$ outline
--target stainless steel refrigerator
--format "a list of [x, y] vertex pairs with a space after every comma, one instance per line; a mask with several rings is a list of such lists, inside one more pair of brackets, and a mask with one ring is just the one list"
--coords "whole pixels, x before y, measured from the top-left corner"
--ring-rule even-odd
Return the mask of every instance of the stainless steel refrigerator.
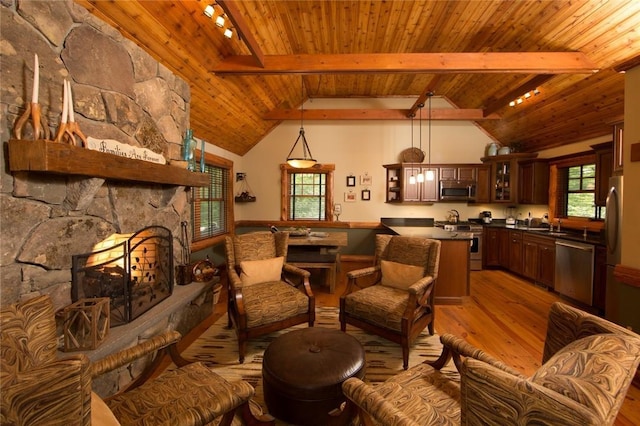
[[609, 190], [606, 205], [605, 236], [607, 247], [607, 271], [605, 317], [610, 320], [626, 327], [631, 326], [636, 332], [640, 331], [640, 317], [637, 313], [638, 307], [636, 303], [640, 296], [640, 289], [621, 283], [615, 279], [613, 272], [615, 265], [621, 263], [621, 247], [623, 235], [622, 224], [623, 192], [623, 176], [612, 176], [609, 181]]

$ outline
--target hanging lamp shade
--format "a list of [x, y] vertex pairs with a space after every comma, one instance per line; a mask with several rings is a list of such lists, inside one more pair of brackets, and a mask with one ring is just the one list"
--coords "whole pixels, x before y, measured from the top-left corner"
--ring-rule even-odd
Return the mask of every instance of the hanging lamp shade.
[[[305, 136], [305, 132], [303, 127], [301, 127], [298, 136], [287, 157], [287, 162], [291, 167], [300, 168], [308, 168], [313, 166], [318, 162], [313, 158], [310, 150]], [[294, 153], [296, 146], [300, 143], [302, 151], [302, 157], [296, 157]]]
[[[305, 132], [303, 124], [304, 108], [304, 85], [301, 75], [301, 85], [303, 102], [301, 106], [301, 125], [299, 134], [290, 151], [287, 157], [287, 162], [291, 167], [298, 168], [309, 168], [314, 166], [317, 162], [312, 155], [305, 136]], [[293, 151], [299, 152], [301, 148], [302, 152], [300, 156]], [[297, 150], [296, 149], [296, 148], [300, 142], [300, 146]]]

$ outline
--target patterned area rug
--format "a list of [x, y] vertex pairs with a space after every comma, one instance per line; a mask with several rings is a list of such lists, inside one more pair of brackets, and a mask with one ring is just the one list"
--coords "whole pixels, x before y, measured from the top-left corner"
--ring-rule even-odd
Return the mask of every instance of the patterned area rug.
[[[250, 340], [247, 345], [247, 351], [244, 363], [239, 364], [237, 341], [234, 330], [226, 328], [227, 320], [226, 315], [221, 318], [206, 331], [189, 347], [181, 354], [188, 359], [203, 362], [221, 376], [230, 381], [242, 379], [251, 384], [257, 390], [253, 400], [266, 411], [263, 395], [262, 380], [262, 356], [269, 343], [282, 334], [300, 328], [307, 328], [305, 324]], [[402, 371], [402, 353], [400, 345], [348, 325], [347, 333], [357, 338], [365, 349], [366, 367], [365, 381], [372, 383], [381, 382]], [[442, 346], [438, 335], [430, 336], [426, 329], [418, 338], [410, 351], [409, 367], [427, 360], [434, 360], [440, 355]], [[316, 308], [316, 321], [314, 326], [335, 329], [339, 329], [338, 308]], [[277, 421], [278, 425], [284, 424]]]

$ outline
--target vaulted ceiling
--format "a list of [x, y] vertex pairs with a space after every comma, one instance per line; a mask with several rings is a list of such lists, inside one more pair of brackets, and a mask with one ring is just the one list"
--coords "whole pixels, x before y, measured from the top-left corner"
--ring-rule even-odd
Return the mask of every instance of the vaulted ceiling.
[[[202, 11], [214, 0], [190, 1], [123, 1], [75, 0], [91, 12], [119, 30], [191, 85], [191, 123], [195, 135], [238, 155], [244, 155], [284, 119], [300, 119], [296, 110], [306, 98], [393, 97], [414, 97], [417, 105], [430, 91], [454, 104], [461, 111], [434, 111], [433, 119], [471, 119], [502, 144], [521, 142], [524, 151], [534, 151], [611, 134], [611, 125], [624, 117], [624, 75], [618, 71], [640, 64], [640, 0], [512, 0], [217, 0], [214, 18], [224, 12], [234, 34], [230, 40]], [[373, 110], [322, 110], [304, 119], [405, 119], [411, 111]], [[509, 101], [537, 87], [540, 93], [515, 107], [509, 107]], [[300, 75], [305, 86], [301, 91]]]

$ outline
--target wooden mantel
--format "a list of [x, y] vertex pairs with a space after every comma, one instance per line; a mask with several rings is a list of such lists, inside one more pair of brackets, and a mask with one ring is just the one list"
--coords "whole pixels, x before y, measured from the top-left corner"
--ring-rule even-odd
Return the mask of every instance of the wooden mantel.
[[72, 175], [118, 180], [189, 186], [207, 186], [209, 182], [209, 176], [203, 173], [191, 172], [186, 169], [138, 160], [46, 140], [9, 140], [9, 167], [11, 172], [28, 171]]

